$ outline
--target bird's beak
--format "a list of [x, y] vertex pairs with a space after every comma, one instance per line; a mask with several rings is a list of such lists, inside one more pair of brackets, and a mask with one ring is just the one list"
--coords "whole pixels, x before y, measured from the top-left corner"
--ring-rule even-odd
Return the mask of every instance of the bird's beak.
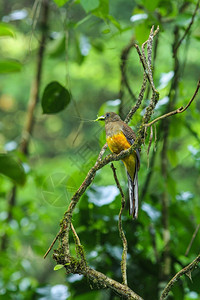
[[105, 120], [105, 116], [103, 115], [99, 117], [94, 121], [104, 121]]

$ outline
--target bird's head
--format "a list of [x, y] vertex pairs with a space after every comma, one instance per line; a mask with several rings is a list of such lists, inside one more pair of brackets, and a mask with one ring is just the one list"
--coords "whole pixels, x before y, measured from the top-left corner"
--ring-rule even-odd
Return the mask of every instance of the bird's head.
[[114, 122], [119, 121], [121, 120], [118, 114], [117, 114], [113, 112], [108, 112], [103, 115], [97, 118], [96, 121], [105, 121], [106, 124], [110, 122]]

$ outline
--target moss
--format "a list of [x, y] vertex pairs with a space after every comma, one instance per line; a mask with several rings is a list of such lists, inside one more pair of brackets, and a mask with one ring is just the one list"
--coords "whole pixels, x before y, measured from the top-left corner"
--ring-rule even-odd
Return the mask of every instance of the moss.
[[85, 259], [85, 254], [83, 245], [76, 245], [76, 247], [77, 257], [80, 258], [80, 259], [82, 262], [83, 263], [86, 265], [87, 265], [86, 258]]

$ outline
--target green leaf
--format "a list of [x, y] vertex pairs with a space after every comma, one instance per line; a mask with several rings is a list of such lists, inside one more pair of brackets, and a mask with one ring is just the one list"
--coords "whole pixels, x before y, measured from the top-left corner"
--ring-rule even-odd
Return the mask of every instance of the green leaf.
[[145, 7], [146, 8], [150, 11], [154, 11], [158, 6], [158, 2], [159, 4], [160, 0], [155, 0], [151, 1], [147, 0], [143, 0], [143, 4]]
[[109, 14], [109, 1], [107, 0], [100, 0], [100, 4], [93, 12], [92, 10], [92, 14], [100, 18], [105, 19], [106, 19]]
[[139, 44], [141, 44], [146, 40], [148, 39], [149, 33], [149, 29], [147, 25], [147, 22], [145, 22], [146, 20], [144, 22], [135, 26], [134, 28], [136, 39], [137, 40]]
[[65, 109], [66, 107], [70, 102], [71, 96], [68, 90], [59, 83], [55, 81], [53, 81], [47, 85], [44, 91], [42, 98], [42, 103], [43, 113], [50, 114], [57, 113]]
[[118, 30], [121, 31], [122, 29], [120, 24], [113, 16], [109, 15], [107, 17]]
[[21, 71], [22, 67], [22, 64], [20, 62], [12, 60], [0, 60], [0, 73], [4, 74], [7, 73], [17, 72]]
[[80, 2], [82, 6], [86, 12], [87, 13], [95, 9], [99, 6], [100, 3], [99, 0], [80, 0]]
[[16, 183], [16, 184], [23, 185], [25, 182], [26, 177], [25, 172], [22, 166], [14, 157], [9, 154], [2, 154], [1, 152], [0, 157], [0, 173], [8, 177]]
[[54, 267], [54, 271], [56, 271], [63, 268], [65, 266], [61, 264], [59, 264]]
[[69, 0], [52, 0], [60, 7], [67, 3]]
[[9, 25], [8, 27], [8, 25], [4, 23], [0, 23], [0, 36], [7, 36], [14, 37], [14, 33], [10, 27]]
[[188, 13], [183, 13], [181, 14], [180, 14], [176, 16], [175, 17], [175, 24], [181, 27], [188, 26], [191, 21], [192, 17], [192, 15]]

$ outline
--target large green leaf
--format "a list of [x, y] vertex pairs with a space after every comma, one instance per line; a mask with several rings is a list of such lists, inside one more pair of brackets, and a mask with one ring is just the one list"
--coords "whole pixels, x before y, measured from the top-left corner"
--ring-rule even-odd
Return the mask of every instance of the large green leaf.
[[0, 23], [0, 37], [3, 36], [7, 36], [14, 37], [14, 33], [8, 24], [2, 23]]
[[8, 177], [16, 183], [20, 185], [23, 185], [25, 182], [26, 177], [25, 172], [22, 166], [14, 157], [9, 154], [5, 154], [1, 153], [0, 156], [0, 173]]
[[70, 0], [54, 0], [54, 1], [60, 8], [62, 6]]
[[22, 64], [20, 62], [12, 60], [0, 60], [0, 73], [5, 73], [3, 74], [8, 73], [17, 72], [21, 71], [22, 67]]
[[57, 113], [65, 109], [66, 107], [69, 103], [70, 102], [71, 96], [68, 90], [59, 83], [55, 81], [53, 81], [47, 85], [44, 91], [42, 98], [42, 103], [43, 113], [50, 114]]

